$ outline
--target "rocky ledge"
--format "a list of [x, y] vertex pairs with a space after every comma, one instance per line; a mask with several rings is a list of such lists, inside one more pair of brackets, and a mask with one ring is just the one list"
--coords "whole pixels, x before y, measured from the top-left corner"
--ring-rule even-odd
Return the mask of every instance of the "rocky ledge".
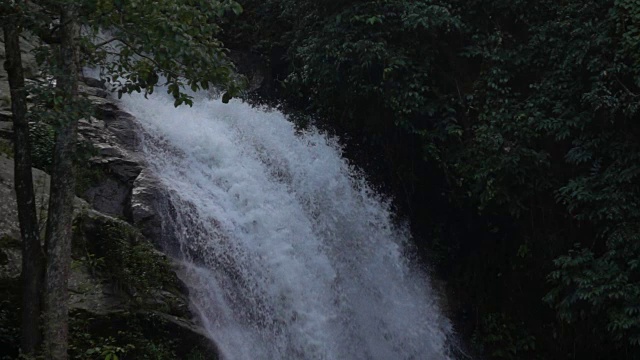
[[[92, 155], [79, 174], [74, 227], [72, 275], [69, 282], [72, 330], [70, 354], [75, 358], [85, 358], [87, 352], [110, 349], [118, 353], [121, 359], [138, 358], [141, 353], [156, 358], [216, 359], [217, 353], [215, 346], [195, 321], [190, 311], [187, 290], [176, 275], [179, 264], [156, 249], [154, 245], [162, 233], [162, 223], [157, 211], [159, 203], [166, 202], [164, 192], [145, 165], [139, 151], [138, 131], [133, 116], [119, 109], [116, 102], [109, 99], [108, 93], [97, 79], [85, 78], [80, 89], [95, 106], [95, 117], [79, 120], [80, 141], [88, 144]], [[13, 185], [12, 128], [5, 74], [0, 71], [0, 199], [0, 276], [0, 358], [13, 357], [17, 352], [20, 298], [19, 281], [21, 258], [16, 202]], [[44, 225], [48, 198], [49, 176], [43, 171], [33, 168], [40, 222]], [[4, 54], [0, 52], [0, 63]]]

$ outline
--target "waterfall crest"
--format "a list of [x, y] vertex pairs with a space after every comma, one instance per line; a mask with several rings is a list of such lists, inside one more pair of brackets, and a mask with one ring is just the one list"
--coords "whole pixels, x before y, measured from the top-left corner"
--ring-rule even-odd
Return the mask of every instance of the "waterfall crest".
[[372, 190], [360, 174], [343, 159], [337, 142], [314, 129], [299, 134], [280, 112], [252, 108], [236, 99], [227, 104], [201, 96], [192, 107], [174, 108], [172, 99], [156, 93], [147, 100], [139, 96], [122, 98], [122, 106], [137, 117], [142, 129], [145, 158], [170, 195], [174, 210], [166, 212], [164, 221], [171, 223], [174, 255], [185, 264], [181, 277], [188, 287], [193, 310], [226, 359], [448, 359], [447, 340], [451, 332], [449, 322], [441, 313], [426, 273], [418, 269], [406, 258], [409, 231], [392, 223], [389, 204]]

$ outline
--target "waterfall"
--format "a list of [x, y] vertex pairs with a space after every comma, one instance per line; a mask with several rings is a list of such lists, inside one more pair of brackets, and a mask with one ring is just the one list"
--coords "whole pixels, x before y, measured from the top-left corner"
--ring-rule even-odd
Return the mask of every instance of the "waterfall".
[[431, 288], [427, 274], [408, 259], [410, 235], [405, 227], [393, 223], [389, 203], [370, 188], [360, 173], [341, 156], [341, 149], [335, 140], [313, 129], [300, 132], [279, 112], [253, 108], [237, 100], [224, 104], [200, 95], [192, 108], [185, 106], [176, 109], [168, 95], [156, 94], [146, 100], [140, 96], [122, 98], [122, 107], [137, 117], [142, 129], [144, 157], [169, 193], [174, 210], [163, 214], [171, 224], [176, 257], [185, 264], [180, 276], [188, 287], [192, 309], [210, 337], [218, 346], [223, 359], [337, 359], [450, 359], [447, 339], [451, 333], [449, 321], [439, 311], [437, 295]]

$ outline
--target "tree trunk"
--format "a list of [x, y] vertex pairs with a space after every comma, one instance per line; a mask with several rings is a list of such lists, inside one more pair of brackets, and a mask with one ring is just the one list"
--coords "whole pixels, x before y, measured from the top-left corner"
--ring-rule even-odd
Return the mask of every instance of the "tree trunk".
[[26, 103], [26, 93], [19, 41], [19, 26], [14, 22], [7, 21], [3, 26], [6, 57], [5, 66], [10, 86], [14, 133], [14, 147], [15, 185], [19, 222], [22, 239], [22, 310], [21, 333], [21, 352], [26, 355], [32, 355], [37, 351], [41, 340], [39, 323], [41, 303], [40, 298], [42, 282], [43, 256], [40, 241], [32, 177], [32, 165], [28, 123], [26, 119], [27, 108]]
[[51, 181], [51, 187], [46, 234], [47, 266], [46, 265], [44, 302], [45, 308], [45, 327], [44, 331], [45, 351], [46, 358], [56, 360], [67, 359], [68, 339], [68, 282], [70, 263], [75, 180], [73, 161], [77, 134], [77, 119], [70, 115], [74, 113], [73, 107], [77, 94], [78, 73], [76, 39], [79, 34], [79, 29], [74, 17], [71, 4], [61, 8], [61, 42], [58, 57], [59, 70], [62, 75], [57, 77], [57, 88], [56, 96], [64, 96], [65, 113], [61, 114], [61, 124], [57, 127]]

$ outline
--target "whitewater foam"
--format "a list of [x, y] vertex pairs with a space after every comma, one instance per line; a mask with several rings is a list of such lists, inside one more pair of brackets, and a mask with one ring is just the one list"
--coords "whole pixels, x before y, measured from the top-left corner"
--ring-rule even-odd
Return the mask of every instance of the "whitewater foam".
[[193, 107], [174, 108], [172, 100], [165, 95], [155, 94], [146, 100], [141, 96], [123, 97], [122, 106], [136, 116], [143, 130], [144, 154], [151, 168], [168, 191], [175, 210], [163, 215], [174, 231], [165, 241], [178, 241], [176, 256], [186, 264], [180, 275], [189, 288], [193, 310], [226, 359], [449, 359], [447, 340], [451, 332], [450, 322], [440, 312], [436, 295], [425, 272], [418, 269], [405, 256], [410, 237], [406, 229], [393, 223], [388, 203], [374, 192], [359, 173], [344, 158], [336, 141], [313, 129], [301, 133], [279, 112], [253, 108], [235, 99], [228, 104], [200, 95]]

